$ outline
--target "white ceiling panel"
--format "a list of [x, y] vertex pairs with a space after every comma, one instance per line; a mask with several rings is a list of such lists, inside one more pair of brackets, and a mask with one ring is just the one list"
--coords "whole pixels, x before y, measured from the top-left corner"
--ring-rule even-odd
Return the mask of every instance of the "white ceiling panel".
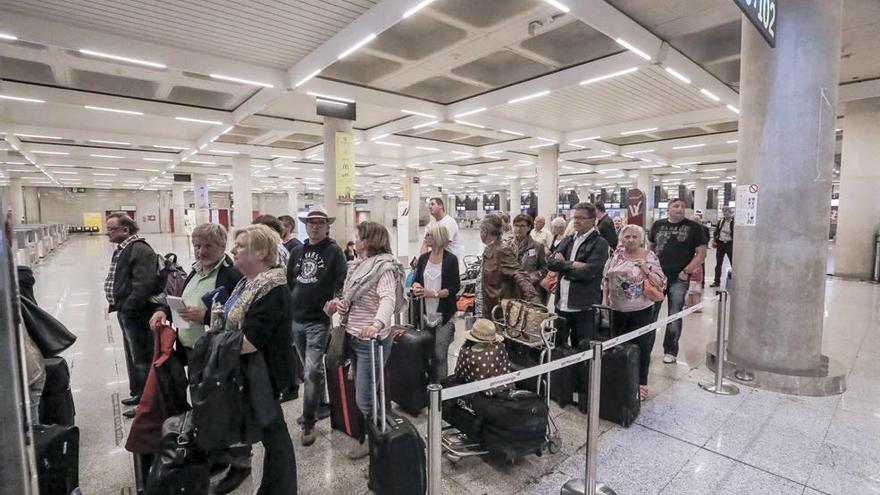
[[140, 39], [227, 57], [280, 69], [288, 69], [365, 12], [378, 1], [372, 0], [289, 0], [285, 1], [241, 2], [230, 0], [194, 0], [185, 2], [162, 0], [0, 0], [0, 7], [5, 10], [31, 15]]
[[490, 109], [487, 114], [562, 131], [567, 131], [653, 118], [673, 114], [716, 107], [717, 103], [710, 101], [692, 86], [683, 84], [665, 73], [661, 68], [649, 66], [634, 73], [584, 86], [577, 86], [554, 92], [550, 95], [523, 103], [503, 105]]

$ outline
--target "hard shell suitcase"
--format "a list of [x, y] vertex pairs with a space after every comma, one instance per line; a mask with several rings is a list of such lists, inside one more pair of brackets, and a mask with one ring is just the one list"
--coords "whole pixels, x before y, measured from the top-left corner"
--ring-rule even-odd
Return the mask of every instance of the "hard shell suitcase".
[[[578, 364], [559, 369], [551, 373], [550, 399], [562, 407], [575, 404], [574, 395], [580, 379], [578, 374], [584, 370], [582, 364]], [[511, 341], [506, 341], [512, 371], [517, 371], [540, 364], [538, 357], [539, 351]], [[551, 360], [561, 359], [581, 352], [580, 350], [559, 346], [554, 349], [551, 354]], [[535, 377], [515, 383], [518, 389], [537, 392], [537, 385], [539, 377]]]
[[37, 425], [33, 428], [39, 488], [41, 495], [69, 495], [79, 487], [79, 430], [76, 426], [64, 425]]
[[70, 373], [68, 365], [65, 359], [61, 357], [44, 358], [46, 378], [42, 396], [39, 406], [39, 423], [47, 425], [53, 424], [68, 425], [73, 425], [75, 418], [75, 408], [70, 387]]
[[330, 409], [330, 418], [331, 428], [342, 432], [351, 437], [362, 440], [365, 434], [365, 420], [356, 403], [356, 390], [354, 380], [348, 377], [351, 364], [347, 362], [344, 366], [333, 367], [326, 370], [326, 384], [329, 397]]
[[[387, 411], [387, 405], [385, 399], [385, 386], [384, 369], [379, 373], [378, 386], [378, 398], [376, 388], [376, 339], [370, 341], [372, 346], [373, 416], [368, 423], [367, 429], [369, 441], [369, 476], [368, 487], [378, 495], [422, 495], [426, 493], [427, 488], [425, 442], [414, 426], [408, 420]], [[380, 346], [378, 353], [378, 362], [383, 363], [383, 352]]]
[[433, 348], [433, 337], [429, 332], [407, 327], [392, 327], [392, 335], [397, 334], [394, 340], [394, 351], [389, 357], [387, 366], [390, 380], [389, 387], [390, 400], [394, 402], [404, 411], [411, 415], [416, 416], [428, 405], [427, 385], [429, 384], [430, 366], [430, 358]]

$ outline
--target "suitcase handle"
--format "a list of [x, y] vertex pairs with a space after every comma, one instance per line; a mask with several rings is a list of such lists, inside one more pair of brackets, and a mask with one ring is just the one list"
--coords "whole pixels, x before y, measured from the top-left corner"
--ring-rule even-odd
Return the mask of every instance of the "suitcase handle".
[[[385, 394], [384, 371], [384, 350], [382, 346], [378, 346], [379, 362], [379, 371], [378, 388], [376, 375], [377, 367], [376, 356], [377, 338], [373, 336], [370, 340], [371, 350], [371, 371], [373, 399], [373, 422], [379, 421], [379, 414], [381, 413], [381, 424], [376, 422], [376, 427], [381, 427], [381, 432], [385, 434], [387, 425], [386, 420]], [[377, 395], [377, 387], [378, 389], [378, 398]], [[381, 412], [379, 411], [381, 406]]]

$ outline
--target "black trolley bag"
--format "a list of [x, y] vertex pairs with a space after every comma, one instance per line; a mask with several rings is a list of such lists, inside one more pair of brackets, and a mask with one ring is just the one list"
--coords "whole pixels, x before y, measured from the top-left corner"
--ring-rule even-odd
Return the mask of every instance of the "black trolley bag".
[[[371, 370], [373, 389], [373, 416], [367, 423], [367, 431], [369, 442], [369, 476], [368, 487], [378, 495], [424, 495], [427, 490], [426, 461], [426, 446], [423, 439], [411, 422], [389, 411], [385, 399], [385, 377], [384, 369], [380, 370], [377, 387], [376, 366], [376, 339], [371, 339]], [[379, 368], [383, 368], [383, 350], [379, 346], [378, 355]]]
[[41, 495], [69, 495], [79, 487], [79, 430], [76, 426], [64, 425], [37, 425], [33, 427], [34, 445], [37, 463], [38, 482]]
[[45, 376], [45, 384], [39, 406], [39, 423], [47, 425], [51, 424], [74, 425], [75, 409], [72, 393], [70, 387], [70, 373], [68, 365], [65, 359], [61, 357], [50, 357], [44, 358]]
[[415, 319], [416, 327], [404, 326], [398, 326], [392, 327], [390, 334], [394, 339], [394, 352], [390, 355], [387, 366], [389, 377], [389, 392], [390, 400], [398, 404], [401, 409], [410, 415], [418, 416], [428, 404], [427, 386], [430, 382], [431, 368], [431, 358], [433, 354], [433, 335], [424, 328], [424, 298], [412, 298], [411, 303], [411, 312], [417, 315]]
[[[640, 351], [637, 345], [631, 342], [627, 342], [603, 351], [602, 362], [600, 402], [600, 417], [625, 427], [630, 426], [639, 416], [641, 403], [639, 393], [639, 371]], [[579, 410], [586, 413], [588, 409], [588, 382], [586, 373], [581, 373], [582, 379], [579, 384], [578, 405]], [[613, 334], [613, 313], [610, 307], [594, 305], [597, 320], [596, 329], [600, 328], [600, 318], [603, 311], [608, 313], [608, 324]]]
[[[581, 378], [579, 374], [583, 368], [577, 365], [562, 368], [551, 372], [550, 399], [562, 407], [575, 404], [574, 396]], [[540, 365], [539, 358], [541, 350], [527, 347], [510, 339], [504, 339], [509, 358], [512, 371], [519, 371], [523, 369]], [[551, 360], [562, 359], [582, 351], [558, 344], [551, 352]], [[544, 375], [520, 381], [515, 384], [518, 389], [537, 392], [538, 379], [544, 379]], [[556, 320], [556, 325], [564, 325], [565, 321], [561, 318]]]
[[523, 390], [504, 391], [494, 396], [487, 396], [481, 393], [474, 394], [471, 403], [472, 410], [483, 420], [480, 434], [481, 444], [489, 453], [490, 457], [512, 464], [528, 454], [541, 455], [546, 441], [549, 410], [545, 401], [535, 393]]

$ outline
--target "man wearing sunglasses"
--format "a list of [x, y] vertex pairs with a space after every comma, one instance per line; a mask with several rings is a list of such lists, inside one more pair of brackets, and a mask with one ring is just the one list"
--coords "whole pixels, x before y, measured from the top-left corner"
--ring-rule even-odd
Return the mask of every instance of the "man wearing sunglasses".
[[572, 347], [587, 346], [593, 337], [595, 324], [594, 312], [592, 306], [601, 302], [601, 284], [604, 266], [609, 254], [608, 242], [596, 231], [597, 208], [592, 204], [583, 202], [575, 205], [572, 216], [575, 233], [562, 241], [547, 262], [548, 269], [559, 273], [559, 282], [557, 286], [556, 305], [557, 312], [566, 319], [566, 329], [557, 336], [557, 343], [568, 346], [570, 337]]
[[316, 440], [314, 426], [317, 420], [330, 414], [328, 406], [321, 404], [323, 385], [322, 361], [327, 342], [330, 320], [324, 310], [325, 303], [340, 295], [347, 273], [347, 262], [343, 251], [329, 235], [331, 225], [335, 219], [322, 210], [315, 209], [298, 218], [306, 225], [307, 238], [304, 243], [293, 248], [287, 268], [287, 278], [294, 304], [292, 329], [294, 345], [304, 367], [304, 387], [301, 444], [307, 447]]

